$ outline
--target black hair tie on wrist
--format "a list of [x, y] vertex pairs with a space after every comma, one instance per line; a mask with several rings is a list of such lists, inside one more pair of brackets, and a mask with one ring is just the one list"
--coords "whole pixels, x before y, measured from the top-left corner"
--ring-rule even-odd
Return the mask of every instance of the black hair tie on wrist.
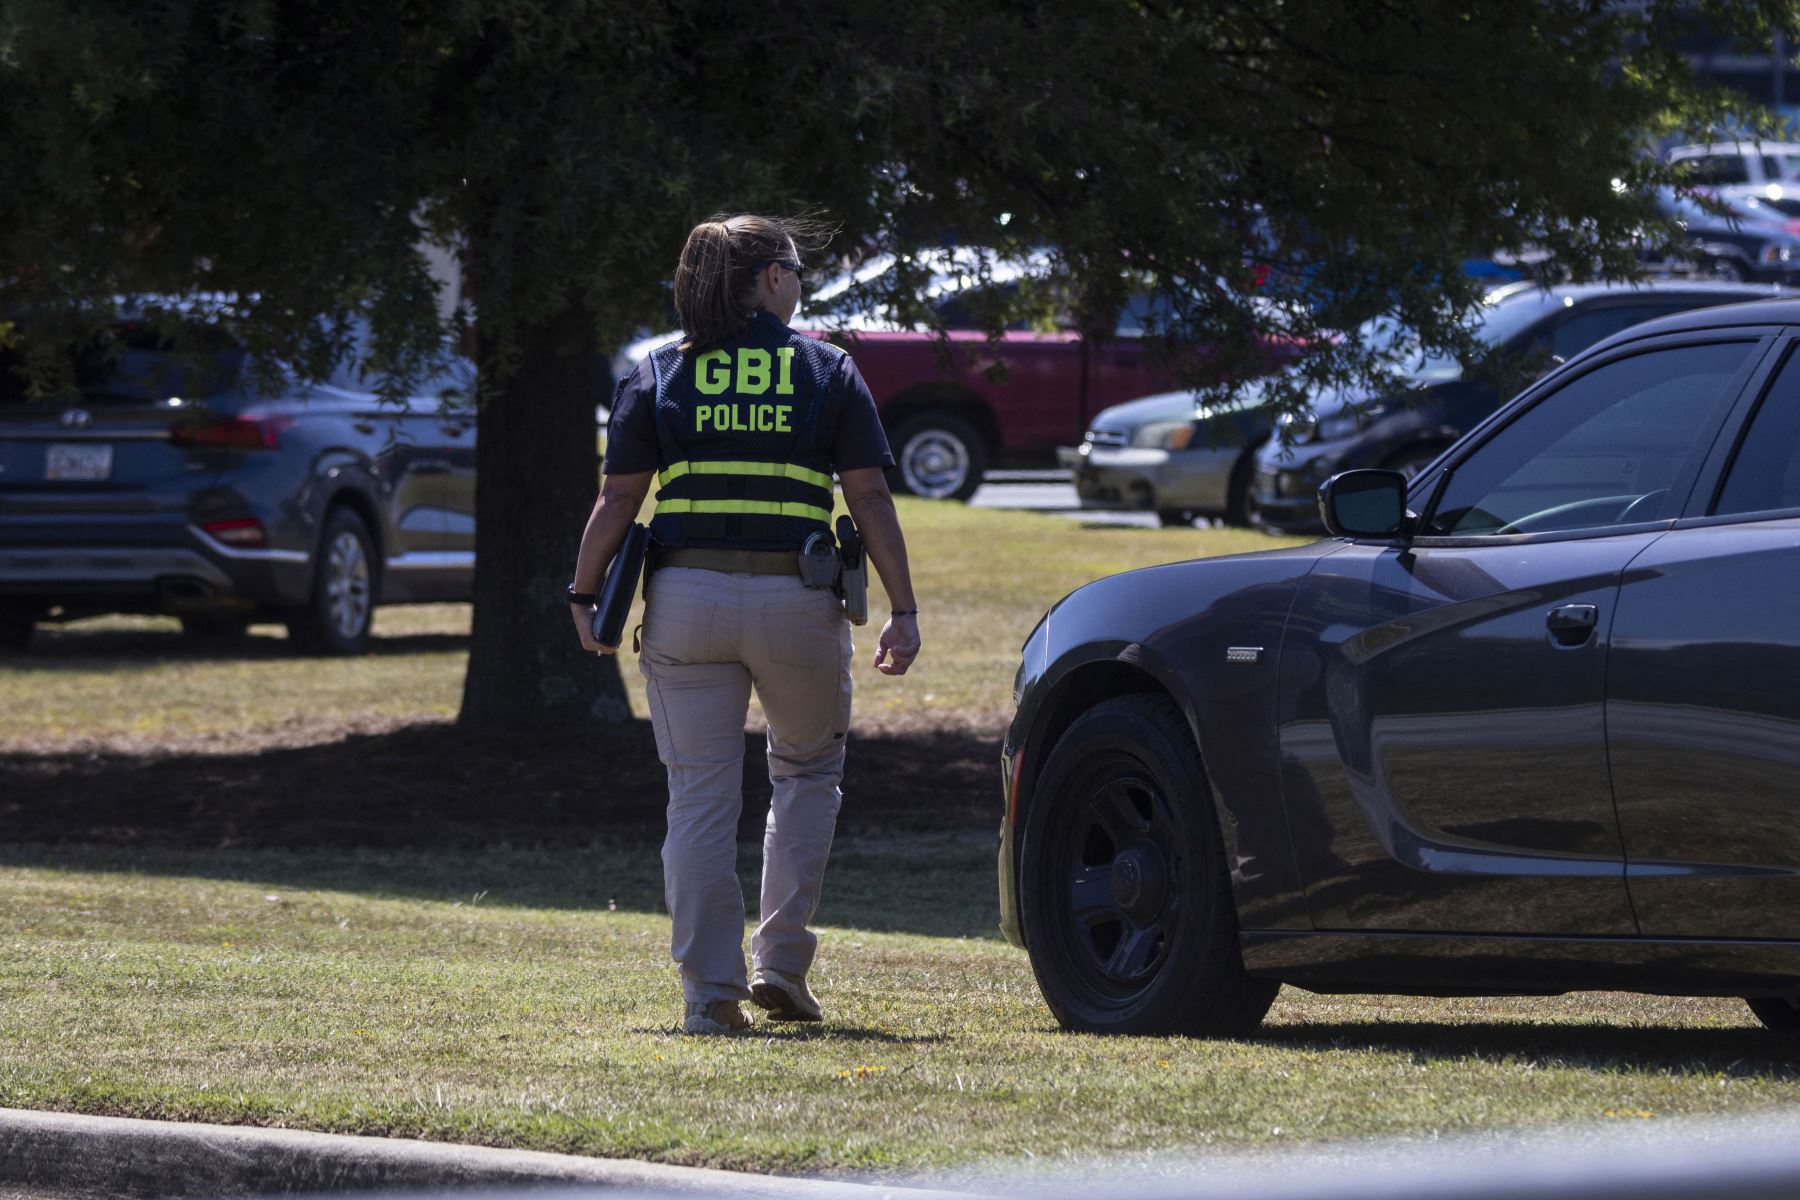
[[891, 610], [890, 616], [914, 616], [918, 615], [919, 610], [913, 609], [911, 610]]

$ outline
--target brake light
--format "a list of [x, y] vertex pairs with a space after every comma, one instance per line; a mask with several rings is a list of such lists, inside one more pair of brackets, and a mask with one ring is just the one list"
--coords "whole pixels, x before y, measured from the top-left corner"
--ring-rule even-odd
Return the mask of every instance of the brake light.
[[180, 422], [170, 427], [171, 440], [175, 445], [256, 450], [275, 449], [279, 444], [279, 434], [293, 424], [293, 418], [284, 416], [248, 417], [218, 417], [196, 422]]
[[234, 547], [263, 547], [267, 545], [265, 529], [257, 518], [240, 518], [206, 523], [202, 527], [209, 535], [221, 542]]

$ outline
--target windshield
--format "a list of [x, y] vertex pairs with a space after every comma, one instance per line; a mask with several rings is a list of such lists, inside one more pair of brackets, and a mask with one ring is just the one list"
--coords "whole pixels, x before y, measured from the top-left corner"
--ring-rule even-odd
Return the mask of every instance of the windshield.
[[[238, 380], [244, 353], [226, 334], [203, 326], [191, 329], [183, 346], [175, 347], [147, 328], [128, 323], [113, 327], [107, 340], [98, 340], [74, 351], [70, 363], [81, 402], [89, 406], [126, 406], [164, 403], [172, 399], [205, 399], [229, 390]], [[0, 355], [0, 408], [30, 404], [20, 357], [14, 352]]]

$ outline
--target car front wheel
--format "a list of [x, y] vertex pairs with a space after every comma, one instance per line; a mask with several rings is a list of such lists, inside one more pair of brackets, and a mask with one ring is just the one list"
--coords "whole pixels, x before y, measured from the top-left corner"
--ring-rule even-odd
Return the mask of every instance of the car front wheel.
[[1748, 279], [1748, 272], [1744, 265], [1733, 259], [1720, 257], [1707, 260], [1704, 266], [1704, 277], [1714, 280], [1728, 282], [1742, 282]]
[[315, 566], [313, 593], [310, 602], [287, 619], [290, 636], [306, 653], [333, 655], [355, 655], [365, 650], [372, 622], [376, 580], [372, 539], [362, 519], [347, 508], [334, 508], [327, 517]]
[[892, 441], [897, 463], [891, 475], [896, 490], [924, 498], [967, 501], [981, 485], [986, 462], [986, 447], [979, 434], [962, 419], [944, 413], [930, 413], [907, 420], [896, 430]]
[[1272, 1002], [1279, 983], [1249, 977], [1244, 970], [1225, 854], [1197, 752], [1183, 716], [1166, 696], [1130, 695], [1103, 702], [1075, 720], [1049, 753], [1026, 818], [1019, 874], [1026, 946], [1042, 993], [1061, 1025], [1075, 1031], [1131, 1034], [1241, 1035], [1256, 1027]]

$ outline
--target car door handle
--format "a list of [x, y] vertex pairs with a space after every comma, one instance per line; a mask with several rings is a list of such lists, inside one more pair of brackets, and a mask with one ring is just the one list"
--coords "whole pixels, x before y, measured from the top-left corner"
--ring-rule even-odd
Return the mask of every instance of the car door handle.
[[352, 428], [357, 432], [367, 434], [375, 432], [376, 426], [375, 422], [367, 419], [359, 419], [352, 422]]
[[1552, 640], [1563, 646], [1577, 646], [1589, 641], [1597, 624], [1598, 612], [1597, 605], [1588, 604], [1569, 604], [1552, 609], [1547, 616], [1546, 623]]
[[455, 438], [460, 438], [465, 431], [466, 426], [458, 423], [447, 423], [440, 426], [441, 432], [448, 437]]

